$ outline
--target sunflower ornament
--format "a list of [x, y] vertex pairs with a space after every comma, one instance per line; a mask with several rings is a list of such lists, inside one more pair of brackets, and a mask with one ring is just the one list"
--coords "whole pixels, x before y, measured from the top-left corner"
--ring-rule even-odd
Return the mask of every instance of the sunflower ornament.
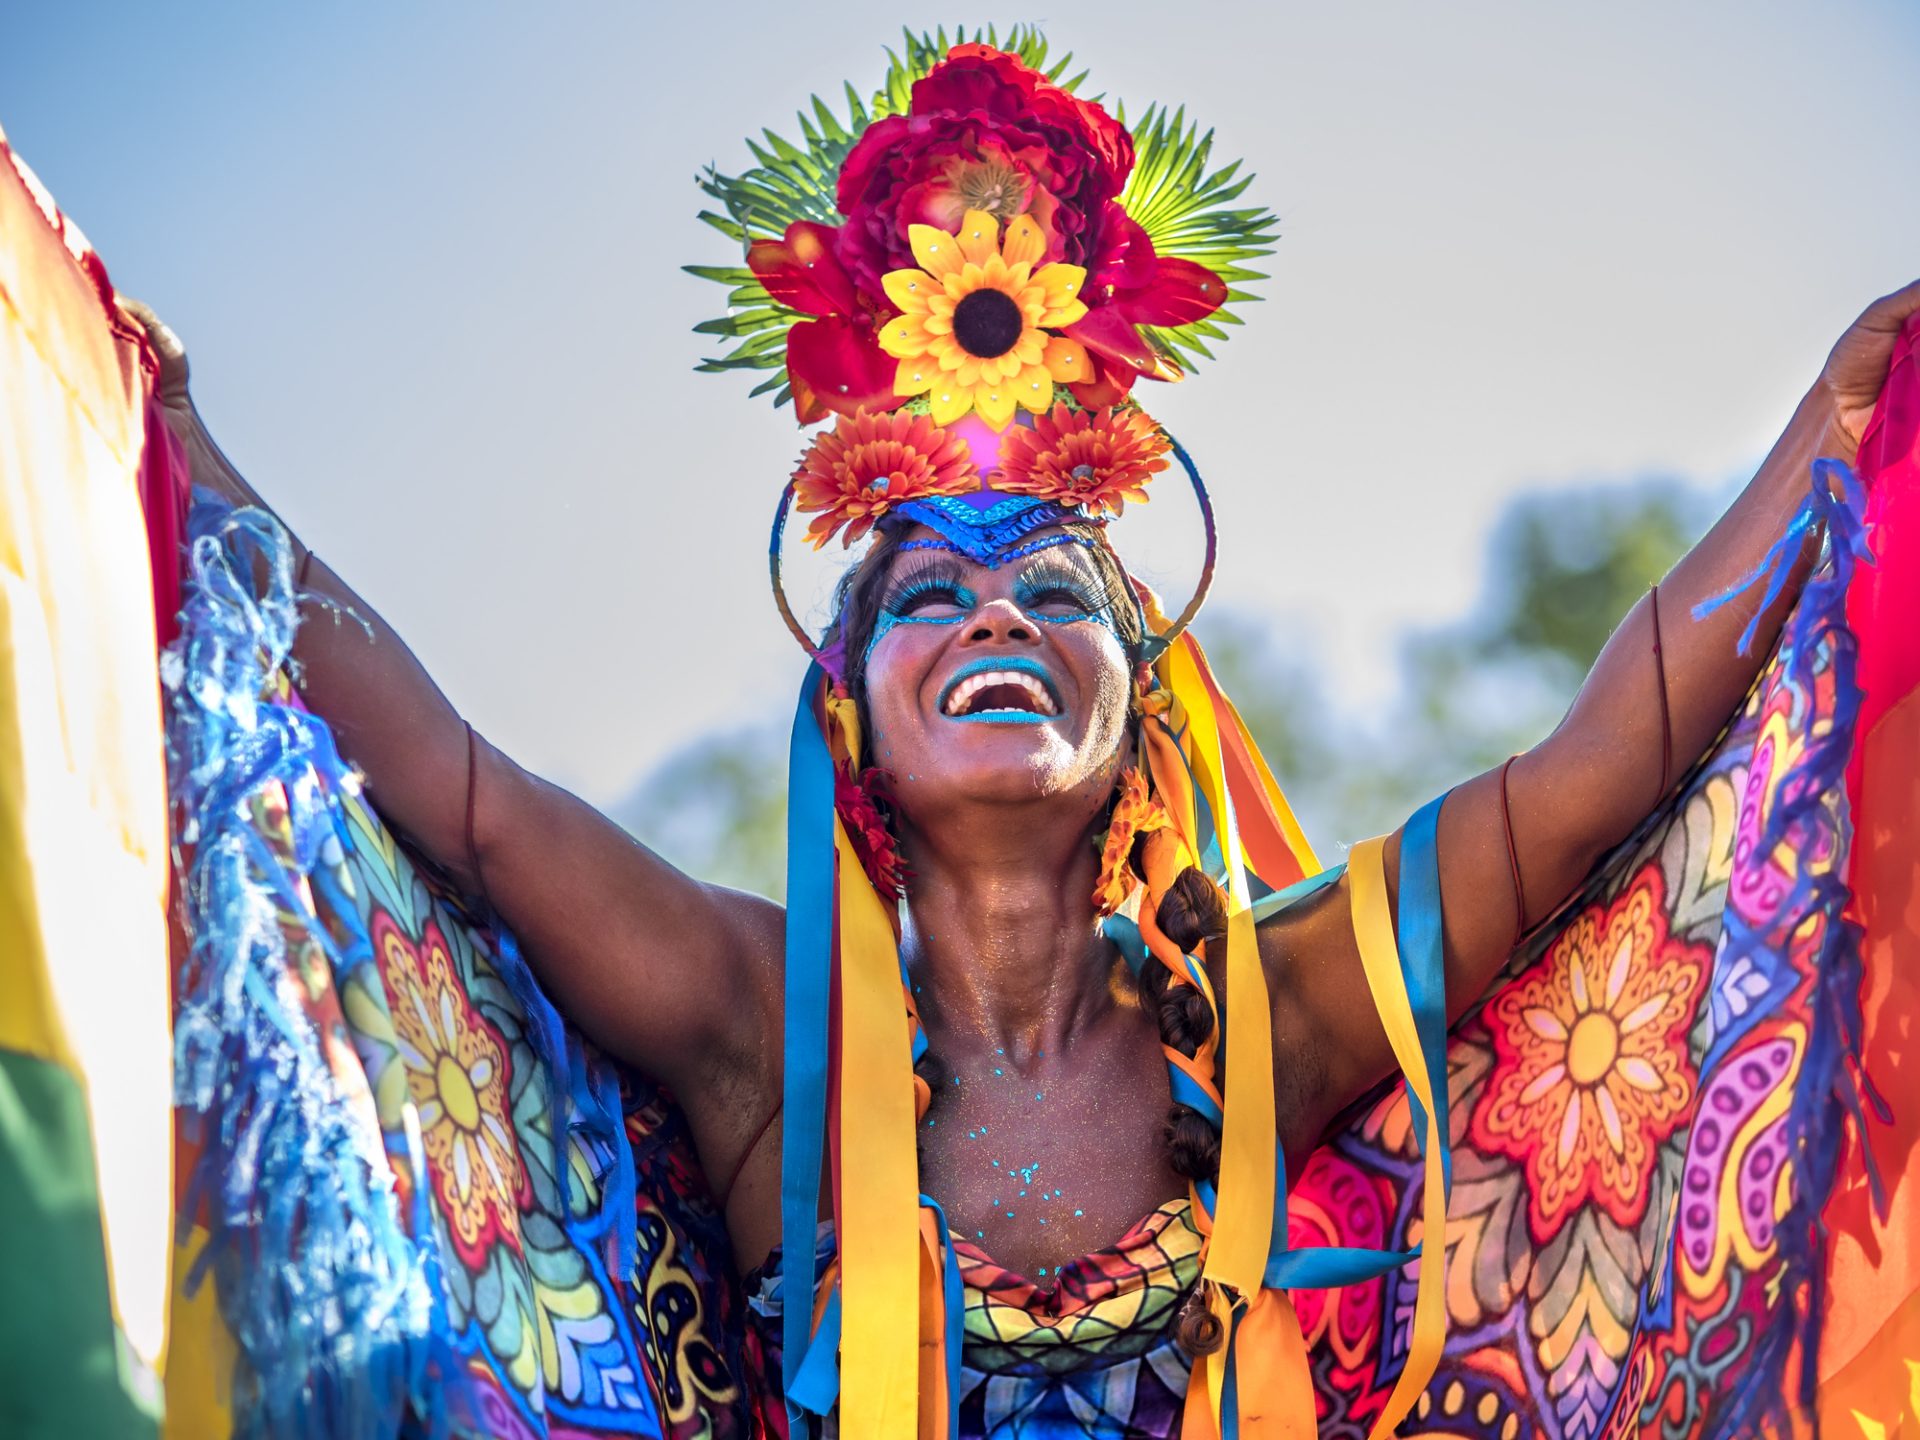
[[1019, 406], [1039, 415], [1051, 406], [1055, 384], [1071, 384], [1092, 374], [1086, 350], [1079, 342], [1050, 331], [1076, 323], [1089, 312], [1079, 293], [1086, 283], [1085, 267], [1062, 263], [1043, 264], [1048, 240], [1032, 216], [1016, 215], [1001, 234], [1000, 222], [988, 211], [968, 210], [955, 233], [920, 223], [909, 227], [909, 240], [919, 267], [890, 271], [881, 280], [887, 296], [902, 313], [880, 331], [880, 348], [900, 361], [894, 388], [903, 397], [928, 396], [934, 423], [944, 426], [973, 411], [997, 431], [1005, 429]]

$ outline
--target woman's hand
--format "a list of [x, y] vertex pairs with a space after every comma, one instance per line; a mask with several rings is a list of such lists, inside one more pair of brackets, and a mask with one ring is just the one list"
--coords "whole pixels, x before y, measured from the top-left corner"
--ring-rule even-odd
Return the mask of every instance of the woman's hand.
[[1920, 280], [1873, 302], [1833, 346], [1820, 379], [1832, 399], [1835, 421], [1850, 458], [1857, 448], [1887, 378], [1895, 342], [1908, 319], [1920, 310]]
[[[159, 363], [155, 394], [169, 427], [185, 449], [194, 484], [213, 487], [236, 504], [270, 508], [223, 455], [199, 415], [190, 394], [190, 366], [183, 342], [145, 302], [122, 296], [115, 298], [124, 316], [142, 327]], [[307, 552], [297, 536], [288, 531], [299, 557]]]
[[121, 311], [144, 330], [159, 362], [157, 395], [177, 435], [194, 423], [194, 411], [189, 392], [190, 367], [184, 345], [177, 336], [145, 302], [119, 295], [117, 302]]

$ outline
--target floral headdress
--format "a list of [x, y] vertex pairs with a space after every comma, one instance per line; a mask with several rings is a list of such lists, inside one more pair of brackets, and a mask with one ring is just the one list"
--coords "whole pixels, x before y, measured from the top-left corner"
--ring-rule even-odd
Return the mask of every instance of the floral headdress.
[[[1211, 133], [1155, 106], [1135, 125], [1084, 97], [1036, 32], [1021, 28], [1006, 38], [910, 34], [875, 96], [846, 87], [847, 119], [816, 97], [795, 143], [766, 131], [744, 175], [708, 171], [700, 184], [723, 208], [701, 217], [745, 248], [744, 266], [687, 268], [729, 287], [727, 315], [695, 328], [738, 343], [699, 368], [766, 372], [754, 391], [792, 405], [802, 425], [823, 423], [782, 494], [769, 551], [776, 604], [813, 659], [795, 718], [790, 775], [783, 1197], [784, 1376], [790, 1421], [801, 1434], [838, 1405], [841, 1434], [956, 1436], [961, 1290], [944, 1220], [919, 1190], [914, 1133], [931, 1097], [911, 1068], [927, 1049], [898, 953], [903, 875], [877, 807], [841, 652], [817, 643], [793, 615], [779, 580], [788, 509], [812, 516], [805, 536], [815, 547], [917, 523], [933, 536], [905, 542], [997, 566], [1049, 543], [1107, 544], [1055, 526], [1104, 524], [1178, 459], [1203, 510], [1208, 552], [1195, 596], [1174, 620], [1133, 580], [1151, 671], [1140, 681], [1140, 770], [1125, 777], [1094, 903], [1122, 955], [1200, 993], [1214, 1017], [1214, 1037], [1192, 1055], [1168, 1047], [1172, 1091], [1221, 1134], [1219, 1182], [1195, 1181], [1191, 1201], [1206, 1242], [1200, 1291], [1228, 1344], [1195, 1364], [1185, 1426], [1190, 1436], [1275, 1434], [1314, 1415], [1302, 1344], [1281, 1279], [1297, 1270], [1284, 1225], [1284, 1169], [1275, 1138], [1270, 1025], [1236, 1025], [1232, 1047], [1201, 956], [1183, 954], [1154, 924], [1159, 899], [1182, 869], [1202, 865], [1229, 896], [1224, 974], [1245, 1015], [1268, 1013], [1250, 897], [1310, 881], [1320, 868], [1265, 763], [1187, 629], [1212, 579], [1215, 536], [1208, 495], [1186, 453], [1137, 404], [1138, 380], [1176, 381], [1224, 335], [1276, 233], [1270, 212], [1236, 204], [1249, 182], [1236, 162], [1211, 170]], [[824, 1164], [832, 1165], [838, 1257], [817, 1281], [812, 1270], [816, 1213]], [[1414, 1355], [1377, 1429], [1397, 1425], [1425, 1381]], [[1369, 1251], [1346, 1270], [1400, 1264]], [[1250, 1344], [1261, 1363], [1236, 1364]]]

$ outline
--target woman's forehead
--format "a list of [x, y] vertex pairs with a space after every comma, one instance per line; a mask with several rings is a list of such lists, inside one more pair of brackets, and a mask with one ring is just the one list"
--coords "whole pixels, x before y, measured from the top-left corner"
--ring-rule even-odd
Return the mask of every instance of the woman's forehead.
[[984, 575], [1000, 571], [1017, 572], [1040, 557], [1048, 557], [1055, 563], [1065, 562], [1092, 575], [1097, 575], [1097, 568], [1089, 551], [1090, 541], [1061, 525], [1042, 527], [1023, 537], [1018, 546], [1019, 556], [1011, 556], [996, 566], [985, 565], [966, 556], [931, 527], [916, 523], [901, 534], [902, 544], [893, 559], [892, 569], [899, 571], [907, 561], [939, 557], [941, 568], [952, 574]]

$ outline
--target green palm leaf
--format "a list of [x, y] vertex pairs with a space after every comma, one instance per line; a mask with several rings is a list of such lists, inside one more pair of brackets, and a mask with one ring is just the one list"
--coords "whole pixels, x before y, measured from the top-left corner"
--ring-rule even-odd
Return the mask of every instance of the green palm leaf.
[[[1263, 207], [1234, 206], [1254, 178], [1235, 161], [1210, 172], [1213, 133], [1188, 120], [1184, 110], [1151, 106], [1132, 129], [1138, 160], [1121, 199], [1122, 207], [1146, 231], [1158, 254], [1190, 260], [1214, 271], [1228, 288], [1222, 307], [1204, 320], [1180, 326], [1142, 326], [1142, 335], [1165, 359], [1185, 370], [1197, 359], [1213, 358], [1207, 342], [1227, 338], [1222, 326], [1245, 323], [1234, 307], [1260, 298], [1244, 288], [1245, 282], [1266, 279], [1266, 273], [1248, 268], [1245, 262], [1269, 255], [1278, 236], [1278, 218]], [[1126, 125], [1124, 107], [1115, 116]]]

